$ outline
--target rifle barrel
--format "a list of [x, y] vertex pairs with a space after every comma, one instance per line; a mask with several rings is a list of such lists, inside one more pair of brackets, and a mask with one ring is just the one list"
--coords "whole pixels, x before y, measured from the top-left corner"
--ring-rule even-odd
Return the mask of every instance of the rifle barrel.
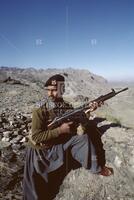
[[128, 90], [128, 87], [125, 88], [115, 93], [117, 94], [122, 92]]

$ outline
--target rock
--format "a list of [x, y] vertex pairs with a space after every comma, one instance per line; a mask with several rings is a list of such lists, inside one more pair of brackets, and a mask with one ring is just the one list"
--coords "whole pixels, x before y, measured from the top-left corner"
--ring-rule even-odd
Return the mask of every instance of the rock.
[[4, 148], [10, 147], [11, 146], [10, 142], [4, 141], [0, 141], [0, 150], [2, 150]]
[[20, 135], [18, 135], [18, 136], [14, 138], [11, 140], [10, 141], [11, 144], [15, 144], [19, 143], [19, 141], [24, 137]]
[[122, 162], [118, 156], [116, 156], [114, 162], [115, 166], [118, 168], [120, 168], [122, 163]]
[[19, 130], [14, 130], [13, 134], [14, 136], [18, 136], [19, 132]]
[[26, 138], [24, 136], [21, 141], [20, 139], [20, 143], [25, 143], [26, 142]]
[[1, 160], [2, 162], [9, 163], [13, 160], [15, 155], [13, 151], [10, 143], [9, 142], [5, 142], [5, 140], [3, 144], [1, 142], [1, 151], [0, 149], [1, 153]]
[[4, 142], [8, 142], [9, 140], [9, 138], [5, 137], [3, 137], [2, 140]]
[[5, 131], [4, 133], [3, 131], [3, 135], [5, 138], [9, 138], [12, 133], [9, 131]]

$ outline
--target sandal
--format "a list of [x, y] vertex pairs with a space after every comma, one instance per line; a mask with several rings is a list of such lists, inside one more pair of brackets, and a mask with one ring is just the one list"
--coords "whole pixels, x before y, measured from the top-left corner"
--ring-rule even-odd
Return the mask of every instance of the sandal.
[[106, 176], [110, 176], [114, 174], [113, 168], [105, 166], [104, 166], [101, 171], [100, 173], [99, 171], [99, 175]]

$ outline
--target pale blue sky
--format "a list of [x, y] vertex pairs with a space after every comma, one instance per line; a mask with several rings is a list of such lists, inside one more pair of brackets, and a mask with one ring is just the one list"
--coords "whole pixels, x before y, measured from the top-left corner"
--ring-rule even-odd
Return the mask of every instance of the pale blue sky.
[[61, 68], [65, 67], [84, 68], [94, 73], [102, 76], [109, 80], [113, 80], [118, 79], [119, 81], [125, 79], [130, 80], [134, 80], [134, 0], [0, 0], [0, 66], [9, 66], [45, 68]]

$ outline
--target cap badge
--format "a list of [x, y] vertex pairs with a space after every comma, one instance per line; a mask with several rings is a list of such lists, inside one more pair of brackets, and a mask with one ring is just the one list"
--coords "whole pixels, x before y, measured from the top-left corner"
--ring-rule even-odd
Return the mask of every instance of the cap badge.
[[56, 80], [52, 80], [51, 84], [54, 86], [56, 85]]

